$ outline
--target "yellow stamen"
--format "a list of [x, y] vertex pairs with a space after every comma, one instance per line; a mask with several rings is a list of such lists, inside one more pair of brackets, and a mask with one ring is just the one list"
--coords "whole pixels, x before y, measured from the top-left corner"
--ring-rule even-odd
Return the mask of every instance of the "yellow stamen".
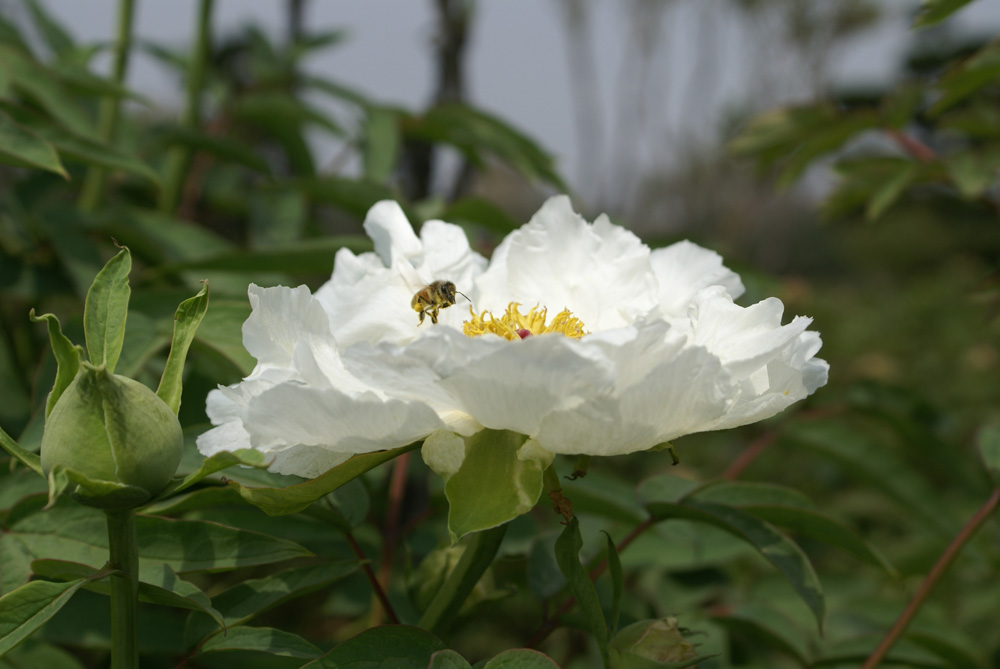
[[484, 311], [477, 315], [470, 306], [471, 319], [464, 322], [463, 332], [470, 337], [474, 337], [489, 333], [495, 334], [509, 340], [519, 340], [530, 336], [551, 333], [559, 333], [572, 338], [579, 339], [584, 335], [589, 333], [584, 330], [582, 322], [567, 309], [560, 312], [547, 324], [547, 308], [541, 308], [537, 305], [526, 314], [519, 313], [520, 303], [510, 303], [502, 316], [498, 318], [488, 311]]

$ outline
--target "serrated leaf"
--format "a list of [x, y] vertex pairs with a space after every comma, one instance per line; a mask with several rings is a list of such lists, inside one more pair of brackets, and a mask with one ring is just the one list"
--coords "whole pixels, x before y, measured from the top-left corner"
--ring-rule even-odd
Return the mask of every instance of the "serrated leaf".
[[29, 313], [29, 318], [34, 322], [45, 322], [46, 324], [52, 350], [57, 363], [57, 369], [55, 381], [46, 401], [46, 417], [48, 417], [59, 398], [75, 377], [78, 371], [82, 352], [82, 348], [73, 344], [62, 332], [58, 318], [53, 314], [45, 314], [36, 317], [33, 308]]
[[970, 2], [972, 0], [924, 0], [912, 26], [915, 29], [929, 27], [941, 22]]
[[603, 610], [594, 585], [579, 558], [579, 552], [583, 545], [578, 519], [573, 516], [554, 544], [557, 563], [584, 615], [591, 633], [599, 648], [606, 667], [608, 663], [608, 629]]
[[207, 281], [198, 294], [182, 302], [178, 307], [174, 318], [173, 333], [170, 351], [156, 394], [177, 414], [180, 406], [184, 365], [189, 347], [208, 308], [209, 292]]
[[650, 512], [656, 519], [681, 518], [711, 524], [748, 542], [781, 571], [812, 612], [816, 620], [818, 628], [822, 630], [825, 606], [821, 585], [811, 563], [796, 543], [782, 534], [769, 524], [733, 507], [718, 504], [687, 500], [679, 504], [654, 502], [649, 505]]
[[95, 366], [105, 365], [109, 373], [113, 373], [119, 357], [123, 343], [130, 290], [128, 279], [131, 268], [131, 258], [127, 248], [123, 248], [98, 273], [87, 294], [84, 313], [84, 328], [89, 360]]
[[233, 487], [245, 501], [259, 508], [269, 515], [276, 516], [296, 513], [305, 509], [309, 505], [369, 470], [402, 454], [416, 449], [420, 443], [410, 445], [387, 451], [356, 455], [342, 464], [315, 478], [285, 488], [247, 487], [234, 480], [228, 481], [228, 485]]
[[435, 636], [424, 630], [414, 627], [399, 625], [372, 628], [342, 643], [325, 655], [305, 665], [300, 669], [383, 669], [389, 667], [396, 669], [426, 669], [434, 653], [445, 649], [444, 643]]
[[0, 598], [0, 657], [29, 637], [40, 627], [60, 610], [87, 580], [82, 578], [63, 583], [57, 583], [46, 581], [32, 581], [9, 593]]
[[228, 630], [226, 634], [214, 636], [199, 647], [197, 655], [202, 655], [225, 651], [248, 651], [264, 653], [269, 655], [307, 659], [314, 659], [322, 653], [317, 647], [297, 635], [277, 629], [265, 627], [250, 627], [242, 626]]
[[41, 136], [32, 130], [18, 124], [6, 114], [0, 112], [0, 162], [22, 167], [32, 167], [49, 171], [58, 174], [64, 178], [70, 179], [54, 147]]

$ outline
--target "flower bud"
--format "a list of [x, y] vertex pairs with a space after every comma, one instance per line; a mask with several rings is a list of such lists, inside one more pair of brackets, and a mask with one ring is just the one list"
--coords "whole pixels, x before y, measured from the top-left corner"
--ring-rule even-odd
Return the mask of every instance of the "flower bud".
[[612, 641], [614, 659], [611, 666], [635, 666], [635, 662], [627, 659], [637, 657], [657, 663], [676, 662], [692, 659], [697, 656], [697, 652], [692, 644], [684, 639], [678, 627], [677, 619], [672, 616], [658, 620], [645, 620], [634, 623], [622, 629]]
[[158, 396], [143, 384], [126, 377], [109, 373], [104, 365], [95, 367], [83, 361], [76, 376], [60, 397], [46, 420], [41, 446], [41, 464], [46, 476], [56, 465], [71, 470], [91, 481], [104, 484], [89, 489], [78, 484], [70, 494], [81, 503], [102, 508], [125, 509], [141, 505], [163, 490], [176, 472], [183, 450], [183, 434], [176, 415]]

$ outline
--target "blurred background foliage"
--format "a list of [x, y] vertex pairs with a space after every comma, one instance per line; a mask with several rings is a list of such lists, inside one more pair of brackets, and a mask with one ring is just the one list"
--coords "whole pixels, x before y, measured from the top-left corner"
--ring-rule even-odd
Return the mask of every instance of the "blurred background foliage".
[[[636, 35], [623, 75], [614, 142], [602, 161], [581, 161], [576, 202], [587, 215], [604, 210], [657, 246], [688, 237], [720, 251], [749, 286], [744, 305], [777, 294], [789, 313], [814, 316], [831, 369], [830, 385], [799, 409], [758, 426], [682, 439], [676, 469], [661, 452], [595, 463], [587, 477], [567, 486], [588, 540], [584, 554], [597, 554], [605, 528], [619, 542], [646, 517], [635, 488], [663, 476], [766, 482], [806, 490], [814, 503], [881, 550], [890, 568], [796, 533], [826, 588], [828, 614], [823, 638], [788, 584], [752, 550], [716, 529], [686, 521], [656, 525], [621, 552], [626, 574], [623, 621], [674, 615], [700, 652], [719, 654], [703, 667], [857, 666], [882, 636], [941, 552], [994, 486], [978, 462], [977, 434], [1000, 419], [997, 396], [1000, 344], [1000, 192], [1000, 48], [994, 36], [952, 31], [949, 16], [966, 2], [931, 1], [911, 18], [921, 30], [889, 87], [830, 86], [826, 76], [831, 52], [879, 20], [879, 4], [865, 1], [749, 0], [727, 2], [799, 64], [800, 102], [771, 110], [767, 97], [729, 112], [715, 140], [666, 144], [672, 168], [638, 170], [637, 145], [652, 142], [634, 102], [668, 87], [693, 114], [715, 78], [713, 15], [704, 5], [692, 85], [683, 90], [648, 73], [664, 25], [686, 0], [624, 3]], [[131, 248], [133, 298], [120, 372], [152, 383], [162, 372], [174, 306], [208, 278], [213, 297], [190, 354], [180, 418], [190, 437], [187, 465], [197, 466], [193, 437], [205, 428], [204, 398], [210, 388], [240, 380], [254, 365], [240, 342], [248, 283], [319, 286], [329, 275], [337, 248], [369, 249], [360, 224], [369, 206], [383, 198], [398, 199], [414, 223], [436, 217], [461, 224], [484, 254], [531, 213], [546, 194], [570, 189], [545, 144], [469, 101], [466, 62], [480, 5], [460, 0], [435, 0], [434, 85], [420, 109], [381, 104], [335, 78], [305, 72], [304, 62], [347, 37], [341, 26], [306, 27], [306, 0], [287, 1], [288, 34], [280, 39], [254, 25], [229, 34], [212, 33], [212, 0], [201, 0], [190, 43], [183, 48], [130, 39], [132, 3], [122, 1], [115, 44], [80, 44], [41, 0], [28, 0], [0, 16], [0, 426], [27, 448], [38, 448], [44, 401], [55, 371], [43, 326], [28, 321], [28, 310], [57, 313], [71, 339], [80, 340], [83, 297], [93, 277], [119, 243]], [[442, 487], [416, 457], [401, 471], [377, 470], [325, 501], [350, 531], [340, 534], [307, 513], [275, 520], [216, 491], [155, 513], [220, 522], [294, 540], [329, 560], [354, 559], [353, 538], [376, 563], [397, 607], [418, 611], [444, 536]], [[526, 644], [559, 603], [563, 583], [552, 560], [557, 520], [543, 507], [513, 523], [490, 581], [448, 635], [449, 644], [473, 660]], [[891, 656], [899, 665], [926, 667], [1000, 667], [1000, 531], [994, 521], [970, 544]], [[256, 618], [326, 648], [382, 620], [364, 579], [356, 573], [330, 587], [332, 578], [295, 591], [296, 600]], [[59, 657], [62, 666], [104, 666], [108, 630], [90, 624], [105, 599], [89, 594], [74, 600], [35, 640], [0, 660], [0, 666], [31, 666], [32, 657]], [[588, 2], [557, 2], [565, 26], [580, 152], [596, 154], [601, 125], [588, 81], [594, 76]], [[192, 650], [192, 622], [177, 609], [146, 607], [144, 649], [151, 666], [172, 666]], [[174, 108], [161, 108], [122, 85], [129, 55], [144, 52], [176, 76], [182, 93]], [[40, 488], [5, 467], [1, 487], [5, 558]], [[572, 619], [539, 646], [566, 667], [594, 667], [594, 651]], [[302, 659], [223, 649], [198, 655], [188, 666], [301, 666]], [[211, 596], [268, 570], [259, 568], [193, 577]], [[340, 147], [332, 163], [319, 165], [314, 145], [322, 135]], [[250, 482], [274, 484], [279, 478], [258, 472], [226, 473]], [[95, 72], [93, 60], [110, 52], [111, 74]]]

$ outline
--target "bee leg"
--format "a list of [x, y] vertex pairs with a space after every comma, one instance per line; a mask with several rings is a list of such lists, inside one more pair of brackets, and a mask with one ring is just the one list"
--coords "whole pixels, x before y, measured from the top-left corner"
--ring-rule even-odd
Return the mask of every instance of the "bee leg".
[[430, 315], [432, 322], [432, 324], [437, 324], [438, 322], [438, 309], [436, 308], [430, 311]]
[[420, 310], [419, 315], [419, 319], [418, 328], [424, 322], [425, 312]]

